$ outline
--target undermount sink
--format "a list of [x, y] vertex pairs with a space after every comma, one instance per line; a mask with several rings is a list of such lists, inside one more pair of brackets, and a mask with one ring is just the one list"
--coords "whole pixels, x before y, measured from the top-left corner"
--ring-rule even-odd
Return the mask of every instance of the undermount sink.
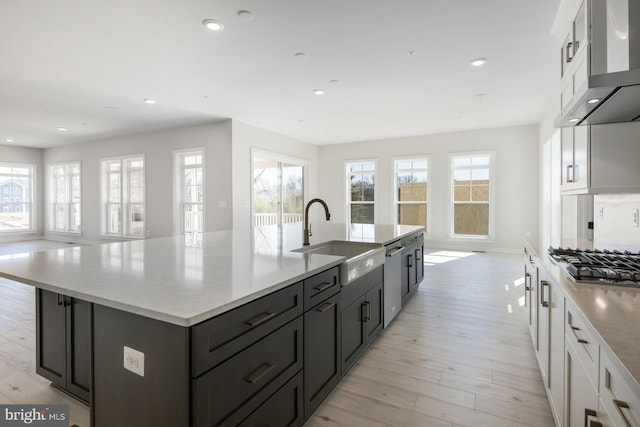
[[303, 253], [342, 256], [346, 257], [345, 261], [339, 265], [341, 284], [344, 286], [363, 276], [374, 269], [384, 264], [386, 256], [384, 246], [380, 244], [361, 242], [333, 241], [329, 241], [324, 243], [297, 249], [293, 251]]

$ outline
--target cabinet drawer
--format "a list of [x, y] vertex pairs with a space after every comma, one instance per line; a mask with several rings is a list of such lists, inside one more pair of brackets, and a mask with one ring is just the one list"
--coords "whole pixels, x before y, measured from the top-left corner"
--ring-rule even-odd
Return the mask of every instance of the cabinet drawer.
[[302, 425], [304, 420], [303, 413], [303, 373], [300, 372], [279, 390], [238, 426], [243, 427], [284, 426], [290, 427]]
[[590, 325], [574, 307], [568, 304], [567, 310], [565, 334], [566, 338], [573, 346], [577, 353], [578, 357], [584, 366], [587, 374], [595, 389], [598, 390], [599, 360], [599, 345], [596, 340]]
[[633, 379], [604, 352], [603, 351], [601, 362], [601, 371], [600, 398], [605, 407], [612, 422], [612, 425], [625, 427], [627, 426], [640, 427], [640, 395], [638, 391], [633, 389], [629, 382], [633, 382]]
[[192, 382], [193, 414], [195, 426], [228, 425], [236, 425], [256, 409], [298, 372], [302, 369], [303, 359], [303, 318], [299, 317], [241, 352], [226, 362], [218, 366]]
[[327, 298], [339, 292], [341, 284], [339, 278], [339, 268], [337, 266], [304, 280], [304, 307], [305, 311], [310, 309]]
[[199, 324], [191, 328], [192, 356], [192, 376], [196, 377], [224, 361], [249, 345], [297, 317], [303, 313], [302, 294], [302, 282], [295, 284], [237, 308], [231, 311]]

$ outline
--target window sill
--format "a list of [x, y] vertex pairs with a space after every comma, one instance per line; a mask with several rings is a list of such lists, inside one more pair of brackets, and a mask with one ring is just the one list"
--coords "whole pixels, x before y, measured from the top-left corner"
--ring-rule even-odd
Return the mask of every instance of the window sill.
[[50, 229], [46, 231], [48, 232], [46, 233], [51, 233], [68, 235], [81, 236], [82, 234], [82, 232], [78, 231], [74, 231], [58, 230]]
[[483, 236], [461, 235], [456, 235], [454, 236], [448, 236], [447, 239], [449, 241], [464, 241], [468, 242], [471, 241], [480, 242], [495, 243], [496, 239], [490, 236]]

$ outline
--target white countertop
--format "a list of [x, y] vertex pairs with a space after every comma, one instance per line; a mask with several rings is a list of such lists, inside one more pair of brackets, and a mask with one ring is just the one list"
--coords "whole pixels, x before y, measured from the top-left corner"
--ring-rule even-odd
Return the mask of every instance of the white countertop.
[[[341, 263], [344, 257], [289, 252], [302, 246], [302, 231], [299, 225], [278, 232], [276, 227], [257, 228], [250, 232], [236, 230], [204, 233], [201, 247], [186, 247], [181, 236], [58, 249], [25, 254], [0, 260], [0, 276], [95, 303], [183, 326], [190, 326], [282, 288]], [[422, 227], [377, 225], [351, 230], [345, 224], [332, 224], [326, 228], [314, 226], [310, 244], [331, 240], [365, 241], [384, 244], [420, 230]]]
[[583, 283], [576, 283], [567, 277], [566, 273], [549, 259], [546, 251], [537, 252], [537, 248], [527, 244], [528, 248], [535, 252], [549, 274], [551, 274], [555, 282], [561, 285], [564, 292], [574, 303], [582, 313], [590, 322], [600, 337], [601, 343], [609, 347], [636, 382], [635, 387], [637, 391], [640, 383], [640, 289], [632, 287]]

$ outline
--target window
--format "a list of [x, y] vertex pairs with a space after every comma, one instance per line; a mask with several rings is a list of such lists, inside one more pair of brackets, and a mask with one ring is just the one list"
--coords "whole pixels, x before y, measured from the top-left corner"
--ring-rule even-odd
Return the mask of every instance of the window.
[[144, 160], [143, 156], [130, 157], [102, 160], [102, 231], [104, 235], [139, 237], [145, 237], [145, 179]]
[[51, 231], [70, 232], [80, 233], [81, 229], [81, 188], [80, 165], [79, 161], [74, 163], [58, 164], [50, 166], [50, 189], [49, 187], [50, 218], [49, 227]]
[[185, 245], [192, 246], [200, 246], [203, 232], [204, 232], [204, 149], [194, 149], [174, 152], [175, 190], [175, 201], [174, 222], [176, 234], [185, 235]]
[[358, 162], [348, 162], [346, 166], [348, 191], [347, 201], [349, 218], [347, 223], [354, 224], [374, 224], [375, 203], [375, 175], [376, 165], [374, 161], [360, 161]]
[[451, 187], [450, 236], [455, 237], [478, 238], [493, 238], [493, 207], [491, 202], [494, 184], [493, 175], [493, 153], [488, 151], [483, 153], [471, 153], [450, 155], [451, 177]]
[[0, 233], [7, 233], [19, 231], [33, 231], [34, 227], [33, 200], [35, 165], [0, 163], [0, 188], [3, 195], [2, 202], [0, 205]]
[[425, 227], [426, 232], [429, 232], [428, 224], [429, 198], [428, 188], [429, 174], [428, 172], [429, 160], [428, 156], [423, 158], [405, 159], [398, 159], [394, 161], [395, 181], [395, 220], [397, 225], [417, 225]]

